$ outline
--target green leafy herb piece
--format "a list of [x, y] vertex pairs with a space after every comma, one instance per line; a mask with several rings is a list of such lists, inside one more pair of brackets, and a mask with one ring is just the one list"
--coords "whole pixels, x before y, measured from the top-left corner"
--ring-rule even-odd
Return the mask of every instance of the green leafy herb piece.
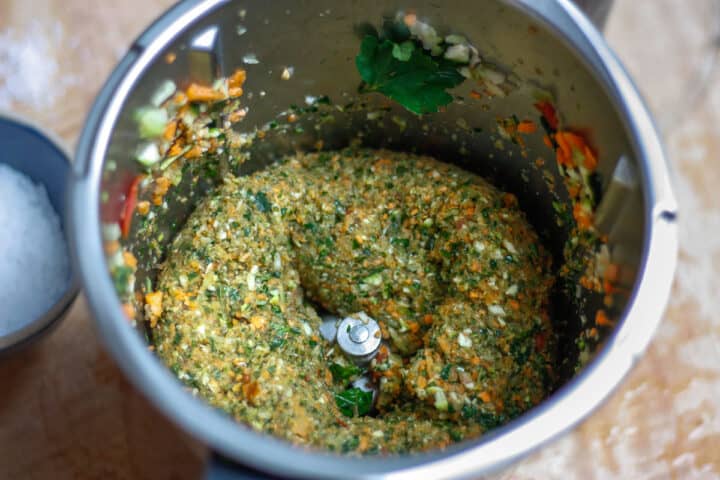
[[272, 208], [271, 204], [268, 199], [265, 193], [259, 190], [254, 196], [254, 201], [259, 210], [264, 213], [270, 212]]
[[392, 53], [393, 57], [403, 62], [409, 61], [415, 48], [414, 44], [410, 41], [406, 41], [400, 44], [393, 44]]
[[398, 44], [386, 39], [382, 40], [371, 35], [367, 35], [363, 39], [360, 52], [356, 58], [356, 65], [362, 79], [365, 83], [362, 92], [377, 91], [396, 101], [412, 112], [419, 114], [437, 112], [439, 107], [449, 104], [453, 98], [446, 90], [454, 87], [463, 82], [464, 78], [457, 70], [457, 65], [440, 57], [433, 57], [430, 53], [408, 41]]
[[358, 388], [351, 388], [335, 395], [336, 404], [342, 413], [348, 417], [361, 416], [365, 415], [369, 413], [372, 405], [373, 392], [367, 392]]
[[352, 377], [359, 374], [362, 370], [360, 368], [354, 365], [350, 365], [346, 366], [336, 363], [332, 363], [329, 368], [334, 380], [338, 382], [346, 381]]
[[410, 240], [406, 238], [399, 238], [395, 237], [391, 239], [391, 244], [394, 245], [407, 249], [408, 248], [410, 244]]
[[449, 378], [452, 367], [452, 364], [446, 364], [441, 371], [440, 376], [443, 380], [448, 380]]

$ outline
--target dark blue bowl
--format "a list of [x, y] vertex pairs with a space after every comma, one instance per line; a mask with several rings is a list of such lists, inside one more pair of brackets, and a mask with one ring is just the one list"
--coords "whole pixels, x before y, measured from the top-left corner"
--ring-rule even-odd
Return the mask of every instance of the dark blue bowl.
[[[65, 227], [65, 197], [70, 171], [69, 158], [63, 148], [36, 127], [21, 119], [0, 114], [0, 162], [8, 165], [14, 169], [25, 174], [36, 183], [42, 184], [46, 189], [51, 203], [58, 215], [67, 241], [68, 237]], [[79, 283], [71, 262], [72, 269], [68, 278], [65, 291], [58, 301], [44, 314], [30, 323], [6, 335], [0, 337], [0, 355], [13, 350], [34, 340], [46, 333], [66, 315], [79, 291]], [[13, 234], [7, 231], [0, 233], [0, 235]], [[67, 251], [68, 259], [71, 252]]]

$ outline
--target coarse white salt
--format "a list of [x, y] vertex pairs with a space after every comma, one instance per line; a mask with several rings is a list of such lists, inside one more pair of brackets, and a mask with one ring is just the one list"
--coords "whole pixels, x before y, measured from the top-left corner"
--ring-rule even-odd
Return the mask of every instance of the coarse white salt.
[[28, 177], [4, 164], [0, 165], [0, 337], [16, 331], [44, 314], [61, 297], [68, 285], [70, 276], [70, 263], [67, 246], [61, 228], [58, 216], [50, 202], [45, 188], [32, 182]]

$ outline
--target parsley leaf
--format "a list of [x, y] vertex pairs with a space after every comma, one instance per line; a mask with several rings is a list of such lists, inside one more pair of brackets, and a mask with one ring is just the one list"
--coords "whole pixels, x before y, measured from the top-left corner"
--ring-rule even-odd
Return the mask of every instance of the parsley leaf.
[[338, 382], [345, 381], [356, 375], [357, 375], [361, 372], [360, 368], [354, 365], [350, 365], [346, 366], [336, 363], [332, 363], [329, 368], [334, 380]]
[[411, 42], [405, 42], [398, 44], [386, 39], [382, 40], [372, 35], [368, 35], [363, 38], [360, 52], [356, 58], [356, 65], [360, 75], [365, 84], [361, 91], [370, 92], [377, 91], [396, 101], [412, 112], [419, 114], [437, 112], [439, 107], [449, 104], [453, 98], [446, 90], [454, 87], [463, 82], [464, 78], [457, 70], [457, 65], [441, 57], [434, 57], [428, 52]]
[[372, 405], [372, 401], [373, 393], [357, 388], [351, 388], [335, 395], [336, 404], [342, 413], [348, 417], [361, 416], [369, 413]]
[[400, 44], [393, 44], [392, 54], [394, 58], [395, 58], [402, 62], [406, 62], [409, 61], [416, 46], [410, 41], [406, 41]]

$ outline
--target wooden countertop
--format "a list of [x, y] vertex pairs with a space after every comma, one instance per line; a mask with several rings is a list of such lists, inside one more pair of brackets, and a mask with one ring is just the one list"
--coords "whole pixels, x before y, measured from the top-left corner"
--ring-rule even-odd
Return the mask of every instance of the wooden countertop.
[[[676, 187], [681, 206], [681, 253], [674, 291], [665, 319], [649, 350], [632, 374], [599, 411], [574, 431], [496, 476], [503, 479], [570, 478], [720, 478], [720, 315], [720, 195], [716, 194], [720, 178], [720, 106], [719, 71], [703, 78], [708, 38], [701, 33], [719, 21], [711, 1], [696, 0], [691, 11], [684, 0], [657, 0], [653, 2], [617, 1], [607, 29], [608, 38], [628, 67], [658, 115], [676, 175]], [[109, 479], [191, 479], [200, 477], [206, 449], [171, 424], [131, 386], [103, 350], [91, 321], [84, 297], [79, 298], [63, 325], [35, 346], [0, 362], [0, 479], [96, 478]], [[0, 2], [0, 108], [23, 114], [59, 135], [72, 149], [94, 95], [133, 38], [172, 2], [168, 0], [132, 0], [92, 3], [80, 0], [5, 0]]]

